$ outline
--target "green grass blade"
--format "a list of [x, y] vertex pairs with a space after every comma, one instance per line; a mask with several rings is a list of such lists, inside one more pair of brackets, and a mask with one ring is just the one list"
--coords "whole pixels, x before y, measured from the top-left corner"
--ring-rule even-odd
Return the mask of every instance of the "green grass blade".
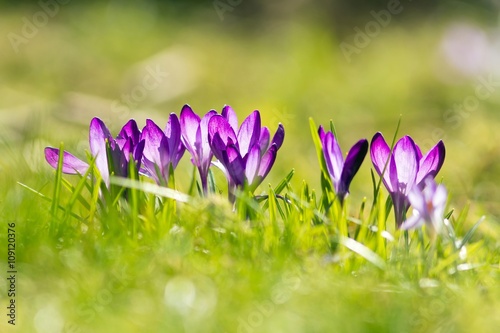
[[309, 119], [311, 134], [316, 151], [318, 160], [320, 165], [320, 168], [322, 172], [328, 174], [328, 171], [325, 159], [324, 158], [322, 145], [318, 132], [318, 128], [312, 118], [309, 118]]
[[269, 184], [268, 196], [269, 210], [268, 208], [269, 214], [269, 218], [275, 232], [275, 237], [278, 237], [277, 233], [278, 229], [278, 225], [277, 216], [278, 215], [277, 210], [277, 202], [275, 194], [271, 186]]
[[191, 199], [191, 197], [185, 194], [171, 188], [161, 187], [157, 185], [152, 183], [142, 182], [135, 180], [118, 177], [113, 177], [110, 178], [111, 185], [112, 184], [128, 188], [131, 188], [143, 191], [143, 192], [153, 194], [158, 196], [167, 198], [175, 200], [179, 202], [189, 202]]
[[336, 128], [332, 119], [330, 121], [330, 129], [334, 136], [337, 140], [338, 143], [338, 137], [337, 133]]
[[85, 174], [83, 175], [82, 176], [76, 186], [73, 190], [71, 196], [67, 205], [67, 212], [71, 212], [77, 200], [82, 203], [82, 204], [88, 211], [90, 208], [90, 204], [82, 197], [81, 193], [83, 190], [87, 181], [88, 181], [88, 176], [90, 173], [92, 168], [92, 164], [87, 170]]
[[473, 226], [467, 233], [464, 237], [458, 248], [459, 249], [460, 249], [469, 242], [475, 232], [479, 226], [485, 219], [487, 217], [483, 216], [473, 225]]
[[[138, 189], [134, 188], [130, 188], [128, 192], [129, 196], [129, 201], [131, 209], [132, 229], [132, 236], [135, 240], [138, 230], [139, 224], [139, 193]], [[129, 179], [133, 181], [138, 181], [138, 171], [132, 154], [130, 154], [128, 168]], [[171, 174], [172, 178], [173, 178], [173, 173]]]
[[354, 252], [362, 257], [377, 267], [382, 270], [386, 270], [386, 264], [384, 260], [369, 248], [351, 238], [339, 236], [338, 241], [339, 243]]
[[[68, 206], [73, 206], [77, 200], [88, 210], [90, 210], [90, 205], [81, 194], [82, 191], [84, 187], [88, 187], [87, 181], [88, 181], [87, 177], [83, 176], [79, 176], [81, 177], [76, 187], [72, 185], [69, 181], [63, 178], [62, 182], [64, 186], [72, 195], [68, 204]], [[81, 183], [81, 190], [79, 187]], [[88, 175], [87, 172], [85, 175], [89, 176]], [[75, 202], [72, 201], [75, 200]]]
[[[197, 185], [196, 177], [197, 171], [198, 170], [193, 164], [193, 170], [190, 184], [188, 188], [188, 195], [193, 196], [194, 193], [196, 188], [200, 186]], [[199, 191], [199, 192], [201, 196], [202, 191]]]
[[209, 169], [208, 176], [208, 185], [209, 193], [215, 193], [216, 191], [216, 183], [214, 175], [211, 169]]
[[[277, 195], [281, 194], [282, 191], [289, 186], [291, 180], [295, 172], [295, 169], [292, 169], [280, 182], [275, 188], [273, 192]], [[264, 211], [268, 209], [269, 201], [266, 201], [266, 202], [263, 207], [263, 209]]]
[[446, 219], [450, 219], [453, 213], [454, 213], [454, 209], [451, 209], [450, 212], [449, 212], [443, 217]]
[[[60, 198], [62, 183], [62, 174], [64, 155], [64, 145], [62, 142], [59, 149], [58, 163], [55, 175], [54, 188], [51, 209], [51, 214], [53, 218], [57, 217], [57, 212], [60, 205]], [[55, 233], [54, 232], [55, 224], [55, 219], [52, 219], [49, 229], [51, 234]]]
[[[53, 203], [53, 199], [50, 198], [46, 196], [42, 193], [32, 188], [25, 184], [18, 182], [17, 183], [17, 184], [30, 191], [34, 193], [46, 201]], [[87, 224], [87, 220], [71, 212], [69, 212], [70, 215], [80, 221]], [[67, 212], [66, 208], [61, 205], [58, 205], [57, 208], [65, 213]]]
[[274, 193], [278, 195], [279, 194], [288, 186], [295, 173], [295, 169], [292, 169], [284, 178], [274, 189]]

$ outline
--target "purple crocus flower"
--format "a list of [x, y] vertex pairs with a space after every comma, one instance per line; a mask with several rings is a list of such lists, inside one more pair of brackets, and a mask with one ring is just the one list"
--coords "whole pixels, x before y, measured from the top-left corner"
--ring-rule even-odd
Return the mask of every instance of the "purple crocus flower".
[[174, 170], [184, 153], [185, 149], [181, 141], [181, 128], [179, 120], [175, 113], [171, 113], [164, 132], [150, 119], [146, 119], [146, 125], [143, 130], [140, 139], [145, 141], [142, 167], [141, 173], [155, 180], [158, 184], [167, 185], [169, 177], [170, 165]]
[[[109, 179], [111, 174], [122, 177], [128, 177], [128, 167], [131, 155], [139, 170], [144, 147], [144, 141], [140, 140], [140, 132], [134, 119], [132, 119], [124, 125], [116, 139], [113, 138], [105, 124], [97, 117], [91, 120], [89, 131], [89, 140], [91, 155], [95, 157], [95, 164], [100, 173], [105, 184], [109, 188], [110, 184]], [[84, 174], [88, 169], [89, 165], [68, 152], [64, 151], [62, 172], [68, 174]], [[57, 168], [59, 157], [59, 149], [51, 147], [45, 147], [45, 157], [47, 161], [53, 168]], [[112, 162], [110, 166], [109, 161]]]
[[239, 128], [236, 115], [230, 106], [225, 106], [222, 111], [222, 115], [215, 115], [210, 118], [208, 130], [209, 143], [215, 156], [220, 162], [220, 166], [226, 174], [228, 179], [230, 196], [232, 201], [235, 188], [247, 186], [251, 192], [262, 182], [269, 172], [276, 158], [277, 152], [284, 140], [284, 129], [281, 123], [271, 141], [268, 127], [261, 127], [260, 111], [253, 111], [243, 122]]
[[194, 113], [189, 105], [185, 105], [181, 110], [180, 119], [180, 123], [182, 136], [181, 139], [184, 145], [191, 155], [192, 156], [191, 161], [197, 168], [199, 173], [203, 191], [205, 195], [208, 193], [208, 174], [213, 154], [209, 144], [208, 133], [208, 126], [209, 120], [218, 113], [213, 110], [210, 111], [201, 118], [196, 114]]
[[345, 160], [339, 145], [333, 133], [329, 131], [325, 133], [324, 129], [320, 125], [318, 132], [323, 148], [323, 153], [328, 171], [334, 186], [335, 191], [341, 203], [349, 192], [349, 186], [352, 180], [359, 169], [365, 157], [368, 150], [368, 141], [364, 139], [359, 140], [349, 151]]
[[371, 158], [376, 171], [382, 178], [384, 184], [391, 196], [394, 207], [396, 223], [399, 228], [403, 222], [404, 216], [409, 207], [408, 198], [409, 191], [416, 185], [423, 186], [423, 179], [430, 175], [433, 179], [441, 168], [445, 158], [445, 148], [444, 143], [440, 141], [423, 156], [419, 148], [410, 136], [405, 136], [396, 143], [392, 152], [381, 133], [376, 133], [372, 140], [370, 150]]
[[406, 220], [401, 226], [401, 229], [406, 230], [421, 227], [425, 222], [435, 234], [441, 231], [443, 224], [443, 219], [447, 198], [447, 192], [443, 184], [438, 185], [433, 178], [430, 176], [423, 180], [423, 186], [414, 186], [408, 195], [408, 200], [413, 209], [413, 215]]

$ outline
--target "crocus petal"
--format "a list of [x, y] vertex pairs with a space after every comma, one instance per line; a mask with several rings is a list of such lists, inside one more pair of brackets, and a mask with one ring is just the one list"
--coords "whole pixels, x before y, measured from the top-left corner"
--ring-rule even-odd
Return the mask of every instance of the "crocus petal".
[[203, 146], [203, 148], [204, 152], [206, 147], [209, 151], [209, 146], [208, 137], [209, 135], [208, 130], [209, 126], [209, 122], [213, 116], [217, 115], [217, 111], [211, 110], [202, 118], [200, 122], [201, 138]]
[[321, 142], [324, 140], [325, 133], [324, 129], [322, 125], [320, 125], [318, 130], [318, 134]]
[[245, 167], [241, 156], [237, 148], [233, 145], [227, 147], [226, 154], [227, 157], [222, 160], [225, 165], [227, 170], [233, 181], [235, 185], [240, 186], [244, 184], [245, 178]]
[[[441, 184], [437, 186], [437, 187], [432, 200], [432, 203], [434, 207], [434, 210], [432, 218], [434, 222], [435, 223], [443, 222], [447, 199], [447, 192], [445, 187]], [[439, 229], [437, 225], [435, 229]]]
[[230, 106], [226, 105], [225, 105], [222, 110], [221, 114], [228, 122], [233, 129], [233, 130], [236, 134], [238, 130], [238, 120], [236, 115], [234, 111]]
[[176, 167], [184, 154], [186, 149], [182, 143], [180, 143], [177, 148], [177, 150], [171, 162], [172, 162], [173, 168], [177, 168]]
[[437, 184], [432, 176], [428, 176], [423, 181], [423, 186], [415, 185], [408, 195], [408, 201], [412, 206], [414, 215], [419, 216], [420, 220], [416, 221], [410, 219], [402, 224], [401, 228], [407, 229], [421, 226], [424, 222], [436, 231], [439, 232], [443, 225], [443, 217], [447, 199], [447, 193], [445, 187]]
[[447, 192], [444, 186], [440, 184], [440, 185], [437, 186], [434, 196], [432, 200], [433, 204], [434, 207], [445, 206], [445, 205], [447, 201]]
[[217, 111], [211, 110], [201, 119], [200, 124], [199, 130], [201, 143], [200, 143], [198, 152], [200, 161], [200, 166], [205, 174], [207, 173], [212, 159], [213, 154], [209, 144], [208, 131], [208, 125], [210, 120], [213, 116], [217, 115]]
[[390, 170], [393, 189], [401, 192], [406, 195], [412, 188], [415, 184], [418, 171], [418, 167], [417, 152], [413, 141], [410, 136], [405, 136], [399, 140], [394, 147], [393, 156], [396, 168], [396, 176], [394, 173], [392, 167]]
[[175, 167], [182, 156], [184, 152], [184, 147], [181, 142], [181, 128], [179, 120], [175, 113], [171, 113], [164, 132], [166, 137], [168, 138], [167, 143], [168, 141], [168, 148], [170, 161], [173, 165]]
[[343, 157], [341, 150], [332, 132], [325, 133], [324, 139], [322, 143], [323, 147], [323, 152], [328, 171], [336, 188], [340, 180], [344, 164]]
[[381, 177], [385, 167], [386, 169], [382, 179], [385, 185], [389, 192], [393, 192], [397, 189], [393, 189], [391, 182], [390, 171], [390, 161], [391, 153], [390, 149], [385, 140], [382, 134], [379, 132], [374, 135], [372, 139], [370, 147], [370, 154], [372, 162], [377, 173], [378, 173]]
[[215, 157], [220, 161], [222, 161], [224, 157], [224, 152], [226, 149], [226, 145], [220, 136], [219, 133], [215, 133], [210, 142], [211, 149]]
[[116, 152], [117, 156], [119, 155], [123, 155], [124, 159], [128, 162], [130, 159], [130, 155], [133, 154], [134, 144], [133, 146], [132, 138], [128, 138], [125, 142], [125, 143], [122, 148], [118, 145], [115, 145], [114, 149]]
[[209, 142], [213, 139], [216, 133], [218, 134], [224, 145], [228, 145], [229, 141], [232, 141], [233, 143], [237, 143], [237, 138], [235, 133], [233, 129], [228, 122], [223, 116], [216, 115], [211, 117], [209, 121], [208, 131], [209, 135]]
[[240, 154], [245, 157], [249, 151], [250, 147], [253, 147], [258, 141], [260, 137], [261, 123], [260, 114], [258, 111], [254, 111], [244, 120], [238, 132], [237, 139], [239, 146]]
[[418, 160], [421, 160], [423, 155], [422, 154], [420, 147], [416, 144], [415, 145], [415, 146], [417, 153]]
[[420, 215], [418, 211], [414, 210], [413, 215], [404, 222], [401, 224], [400, 229], [405, 230], [414, 229], [419, 227], [423, 225], [425, 221]]
[[258, 186], [267, 175], [270, 171], [275, 161], [277, 153], [277, 148], [275, 145], [271, 145], [269, 149], [262, 157], [257, 175], [258, 181], [258, 182], [253, 185]]
[[368, 149], [368, 142], [365, 138], [357, 142], [349, 151], [345, 161], [340, 179], [339, 186], [337, 190], [337, 194], [341, 196], [348, 192], [349, 186], [352, 180], [359, 169], [367, 153]]
[[127, 177], [128, 173], [128, 167], [129, 163], [130, 155], [134, 147], [133, 145], [132, 138], [128, 138], [128, 139], [123, 147], [123, 150], [120, 149], [118, 145], [111, 149], [111, 159], [113, 163], [113, 169], [114, 175], [122, 177]]
[[399, 228], [404, 221], [404, 216], [407, 211], [409, 207], [408, 199], [407, 199], [406, 195], [400, 192], [392, 192], [391, 196], [393, 203], [394, 210], [396, 223], [397, 227]]
[[408, 200], [414, 210], [424, 213], [427, 209], [427, 206], [426, 199], [422, 193], [422, 190], [417, 186], [416, 186], [412, 188], [412, 189], [408, 194]]
[[145, 144], [143, 154], [144, 158], [156, 164], [160, 167], [163, 165], [162, 161], [162, 157], [160, 154], [160, 147], [162, 146], [163, 153], [167, 156], [167, 161], [170, 153], [168, 150], [170, 147], [161, 145], [165, 136], [164, 132], [150, 119], [146, 119], [146, 125], [142, 131], [141, 140], [145, 140]]
[[145, 159], [143, 159], [142, 164], [142, 168], [140, 169], [140, 173], [152, 179], [158, 184], [160, 184], [160, 178], [157, 171], [157, 167], [155, 163], [149, 160]]
[[[62, 172], [68, 174], [84, 174], [89, 167], [89, 165], [68, 152], [64, 151], [63, 154], [63, 159]], [[44, 151], [45, 153], [45, 158], [49, 165], [56, 169], [58, 168], [59, 154], [60, 150], [55, 148], [50, 147], [46, 147]]]
[[135, 120], [131, 119], [123, 126], [121, 130], [116, 139], [116, 141], [121, 149], [123, 147], [128, 139], [129, 137], [130, 139], [131, 137], [133, 146], [134, 146], [139, 142], [140, 136], [140, 131]]
[[245, 175], [248, 182], [248, 184], [252, 184], [259, 168], [261, 157], [261, 149], [258, 144], [255, 144], [250, 150], [247, 156], [247, 158], [245, 168]]
[[260, 137], [258, 141], [261, 149], [261, 155], [263, 155], [267, 150], [270, 146], [270, 132], [268, 128], [264, 126], [261, 130]]
[[143, 158], [143, 153], [145, 145], [145, 140], [140, 140], [138, 144], [135, 146], [134, 153], [134, 160], [137, 165], [137, 169], [140, 169]]
[[95, 164], [100, 173], [103, 180], [105, 184], [109, 184], [109, 173], [107, 156], [106, 149], [106, 140], [111, 144], [109, 145], [114, 145], [114, 140], [111, 135], [108, 129], [103, 122], [98, 118], [96, 117], [91, 120], [89, 131], [89, 143], [90, 149], [92, 156], [96, 156]]
[[439, 141], [426, 155], [421, 158], [419, 164], [419, 168], [416, 179], [417, 184], [420, 184], [424, 178], [428, 175], [435, 177], [441, 168], [444, 162], [445, 156], [445, 147], [443, 142]]
[[184, 105], [181, 111], [180, 116], [180, 121], [182, 136], [182, 140], [187, 149], [194, 155], [196, 150], [195, 151], [195, 146], [198, 141], [202, 138], [198, 137], [198, 133], [200, 125], [200, 117], [194, 113], [189, 105]]
[[282, 124], [280, 123], [278, 126], [278, 128], [274, 135], [271, 143], [276, 145], [276, 149], [279, 149], [282, 145], [284, 140], [285, 134], [284, 128]]

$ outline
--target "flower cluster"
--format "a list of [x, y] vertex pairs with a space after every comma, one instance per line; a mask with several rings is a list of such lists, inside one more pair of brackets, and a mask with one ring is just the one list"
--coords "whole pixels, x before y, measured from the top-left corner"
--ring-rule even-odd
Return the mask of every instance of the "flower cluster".
[[[95, 159], [95, 164], [106, 186], [110, 187], [110, 176], [128, 177], [129, 164], [134, 163], [139, 173], [154, 180], [159, 185], [167, 186], [171, 173], [175, 169], [186, 150], [191, 154], [191, 161], [198, 170], [204, 194], [208, 194], [208, 175], [211, 164], [217, 165], [226, 175], [229, 186], [230, 198], [234, 199], [234, 193], [237, 188], [253, 192], [268, 174], [274, 163], [278, 150], [284, 141], [284, 129], [281, 123], [271, 141], [269, 128], [261, 126], [260, 111], [253, 111], [238, 128], [237, 116], [231, 107], [225, 106], [220, 115], [213, 109], [201, 118], [186, 104], [181, 111], [179, 119], [175, 113], [171, 114], [164, 130], [148, 118], [145, 126], [141, 131], [134, 120], [130, 120], [122, 129], [116, 138], [112, 137], [107, 127], [99, 118], [93, 118], [90, 124], [89, 133], [90, 153]], [[62, 172], [69, 174], [85, 174], [89, 165], [68, 152], [63, 151]], [[45, 150], [46, 161], [53, 167], [58, 168], [60, 150], [48, 146]], [[212, 162], [214, 154], [218, 161]]]
[[[272, 137], [270, 130], [262, 125], [259, 111], [253, 111], [239, 124], [236, 114], [230, 106], [224, 106], [221, 113], [211, 110], [200, 117], [186, 104], [178, 116], [173, 112], [163, 130], [149, 118], [141, 131], [134, 120], [127, 121], [115, 139], [101, 120], [97, 118], [92, 119], [89, 130], [90, 153], [95, 160], [95, 165], [106, 187], [110, 188], [110, 176], [129, 177], [132, 171], [150, 178], [162, 186], [167, 186], [186, 149], [191, 156], [191, 161], [198, 171], [203, 193], [207, 196], [210, 167], [214, 165], [221, 169], [227, 178], [229, 199], [234, 202], [237, 189], [253, 193], [270, 171], [276, 159], [277, 153], [283, 143], [285, 134], [284, 128], [280, 123]], [[415, 228], [426, 222], [432, 230], [440, 231], [446, 202], [446, 191], [442, 185], [437, 185], [434, 179], [442, 167], [445, 157], [445, 145], [441, 140], [424, 155], [410, 136], [403, 136], [391, 149], [381, 133], [375, 133], [370, 144], [366, 138], [355, 143], [344, 157], [335, 134], [319, 126], [318, 133], [324, 170], [329, 176], [335, 194], [342, 205], [349, 192], [349, 187], [369, 151], [374, 168], [390, 195], [394, 209], [396, 227], [403, 229]], [[46, 161], [54, 168], [58, 168], [59, 156], [63, 156], [62, 173], [83, 175], [88, 171], [89, 165], [68, 152], [47, 146], [45, 150]], [[413, 207], [413, 215], [407, 219], [406, 215], [409, 207]]]
[[335, 191], [341, 202], [342, 202], [349, 191], [349, 186], [352, 180], [359, 169], [364, 159], [368, 149], [368, 141], [364, 139], [359, 140], [349, 151], [344, 162], [343, 155], [337, 140], [332, 132], [325, 132], [321, 125], [318, 132], [321, 142], [324, 156], [328, 171], [330, 175]]
[[[110, 174], [122, 177], [128, 177], [129, 163], [136, 163], [137, 170], [140, 168], [144, 153], [145, 143], [135, 121], [131, 120], [125, 124], [116, 138], [113, 138], [105, 124], [99, 118], [93, 118], [90, 124], [89, 133], [89, 142], [91, 155], [95, 158], [95, 164], [106, 186], [109, 187]], [[62, 172], [68, 174], [84, 174], [90, 165], [64, 150], [63, 154]], [[57, 168], [59, 159], [59, 149], [48, 147], [45, 150], [45, 156], [47, 161], [52, 167]]]
[[[392, 151], [381, 133], [376, 133], [372, 139], [370, 146], [370, 155], [374, 168], [381, 178], [392, 199], [397, 227], [404, 229], [414, 228], [426, 223], [435, 230], [439, 230], [443, 217], [446, 201], [446, 191], [442, 185], [437, 185], [434, 179], [444, 163], [445, 155], [445, 148], [444, 143], [440, 141], [424, 155], [411, 137], [405, 136], [398, 141]], [[325, 161], [335, 191], [341, 203], [349, 192], [349, 185], [363, 161], [368, 149], [368, 141], [364, 139], [358, 141], [349, 151], [345, 160], [333, 132], [325, 132], [321, 125], [318, 131]], [[413, 209], [413, 216], [406, 220], [406, 213], [411, 205]]]
[[256, 110], [248, 116], [239, 127], [237, 118], [233, 110], [228, 106], [223, 108], [222, 115], [215, 115], [210, 119], [208, 130], [209, 143], [215, 156], [219, 161], [218, 166], [225, 172], [228, 179], [230, 192], [233, 193], [235, 188], [247, 185], [252, 192], [263, 180], [269, 172], [276, 158], [277, 152], [284, 140], [284, 127], [280, 124], [271, 141], [268, 127], [261, 127], [260, 113]]
[[410, 136], [405, 136], [397, 142], [392, 151], [389, 147], [381, 133], [376, 133], [372, 140], [371, 147], [371, 158], [376, 171], [382, 178], [384, 184], [391, 196], [393, 203], [396, 221], [399, 228], [403, 222], [407, 211], [409, 207], [408, 195], [416, 186], [421, 189], [425, 186], [424, 181], [427, 177], [434, 178], [441, 168], [444, 162], [445, 154], [445, 148], [444, 143], [440, 141], [424, 156], [419, 148]]

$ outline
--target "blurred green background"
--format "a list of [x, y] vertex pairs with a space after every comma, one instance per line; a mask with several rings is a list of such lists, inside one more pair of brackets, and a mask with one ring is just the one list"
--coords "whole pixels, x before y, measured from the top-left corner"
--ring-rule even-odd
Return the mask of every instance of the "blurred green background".
[[[37, 308], [42, 306], [63, 281], [76, 281], [74, 293], [87, 297], [85, 291], [100, 283], [100, 267], [119, 270], [121, 261], [83, 261], [82, 251], [71, 249], [56, 253], [36, 237], [36, 225], [40, 210], [29, 211], [42, 200], [15, 184], [19, 181], [43, 192], [50, 188], [54, 171], [44, 162], [43, 147], [64, 141], [66, 149], [83, 158], [88, 147], [88, 124], [93, 116], [101, 117], [115, 134], [129, 117], [137, 118], [140, 126], [150, 117], [162, 126], [171, 112], [179, 113], [182, 105], [188, 102], [199, 115], [229, 103], [241, 119], [256, 108], [261, 111], [264, 124], [274, 130], [281, 121], [286, 128], [286, 138], [274, 168], [264, 183], [276, 184], [293, 168], [297, 169], [293, 183], [298, 187], [304, 181], [319, 189], [319, 169], [309, 130], [308, 117], [325, 126], [333, 119], [344, 152], [361, 137], [371, 138], [378, 130], [390, 141], [401, 115], [402, 123], [399, 135], [410, 134], [425, 152], [440, 139], [444, 140], [448, 156], [440, 175], [451, 193], [451, 206], [460, 209], [471, 200], [471, 224], [486, 213], [488, 222], [481, 226], [482, 233], [499, 226], [500, 214], [500, 165], [500, 50], [499, 1], [405, 1], [220, 0], [176, 1], [54, 1], [0, 1], [0, 214], [34, 223], [33, 229], [26, 227], [22, 240], [36, 244], [22, 256], [29, 259], [24, 268], [25, 288], [41, 295], [33, 301]], [[377, 289], [368, 295], [363, 291], [344, 290], [343, 280], [332, 281], [331, 276], [324, 274], [307, 283], [306, 292], [321, 291], [307, 299], [324, 318], [330, 318], [323, 290], [329, 290], [333, 282], [339, 301], [334, 307], [336, 318], [349, 318], [350, 310], [365, 306], [392, 326], [378, 327], [373, 323], [372, 331], [401, 331], [399, 325], [411, 320], [413, 308], [426, 309], [415, 301], [420, 295], [411, 293], [396, 276], [393, 286], [376, 286], [388, 291], [381, 300]], [[130, 292], [143, 304], [130, 306], [140, 317], [156, 307], [149, 298], [159, 280], [147, 285], [150, 294], [144, 292], [144, 284], [152, 275], [161, 277], [173, 273], [152, 267], [137, 270]], [[451, 318], [457, 321], [456, 331], [474, 321], [481, 328], [481, 319], [498, 318], [498, 307], [489, 304], [479, 316], [476, 308], [464, 308]], [[371, 199], [370, 161], [368, 156], [351, 188], [351, 199], [357, 204], [365, 196]], [[265, 295], [280, 275], [267, 262], [262, 269], [271, 270], [246, 279], [252, 291]], [[215, 279], [218, 285], [226, 286], [226, 281], [235, 282], [245, 271], [232, 272], [231, 258], [221, 249], [221, 262], [215, 263], [222, 273]], [[294, 325], [292, 313], [279, 313], [269, 331], [301, 331], [300, 324]], [[187, 154], [176, 172], [177, 184], [182, 191], [189, 185], [191, 170]], [[161, 248], [155, 258], [181, 271], [185, 270], [182, 260], [168, 249]], [[233, 300], [229, 287], [218, 315], [224, 320], [237, 301], [250, 299], [250, 294], [239, 295]], [[34, 326], [51, 327], [44, 318], [53, 318], [57, 312], [46, 306]], [[173, 281], [173, 290], [189, 291], [192, 286], [180, 277]], [[125, 326], [122, 315], [131, 313], [119, 308], [110, 325]], [[340, 327], [345, 331], [363, 331], [359, 320]], [[203, 295], [208, 301], [203, 305], [210, 310], [213, 290], [209, 283]], [[110, 258], [121, 257], [120, 248], [102, 249]], [[472, 305], [485, 304], [480, 296], [464, 294]], [[139, 249], [135, 257], [140, 268], [144, 260]], [[62, 261], [43, 264], [45, 258], [58, 258]], [[183, 313], [182, 305], [167, 304]], [[19, 206], [19, 213], [3, 210]], [[323, 273], [324, 266], [315, 263], [317, 271]], [[302, 293], [293, 303], [301, 306]], [[55, 273], [45, 276], [44, 268]], [[453, 313], [448, 306], [440, 311]], [[390, 304], [392, 311], [385, 311], [385, 305]], [[188, 221], [197, 219], [196, 211]], [[82, 274], [73, 276], [72, 269]]]
[[[371, 137], [377, 130], [391, 138], [401, 114], [402, 124], [400, 135], [409, 134], [426, 150], [442, 138], [447, 146], [447, 159], [441, 175], [451, 191], [454, 204], [461, 205], [473, 199], [476, 215], [487, 213], [495, 222], [500, 215], [498, 183], [500, 172], [497, 162], [500, 154], [498, 125], [500, 37], [498, 23], [499, 1], [315, 1], [299, 0], [270, 2], [237, 0], [203, 1], [85, 1], [38, 1], [1, 1], [0, 21], [0, 121], [3, 158], [0, 163], [3, 191], [10, 191], [24, 170], [37, 176], [42, 186], [52, 172], [43, 160], [42, 147], [64, 141], [68, 149], [83, 157], [87, 145], [87, 127], [91, 117], [100, 116], [115, 133], [128, 117], [135, 117], [141, 125], [148, 116], [162, 125], [170, 112], [179, 112], [183, 104], [188, 103], [200, 114], [212, 109], [220, 110], [225, 103], [234, 107], [241, 119], [252, 110], [260, 109], [264, 121], [273, 131], [279, 121], [286, 125], [287, 139], [268, 181], [274, 184], [293, 167], [297, 172], [294, 181], [298, 184], [305, 180], [318, 188], [318, 168], [309, 133], [308, 118], [313, 117], [317, 123], [326, 125], [330, 119], [334, 120], [344, 152], [360, 137]], [[369, 171], [371, 164], [368, 158], [352, 186], [353, 201], [371, 194]], [[189, 178], [190, 168], [180, 167], [178, 179]], [[183, 165], [190, 165], [187, 157]]]

